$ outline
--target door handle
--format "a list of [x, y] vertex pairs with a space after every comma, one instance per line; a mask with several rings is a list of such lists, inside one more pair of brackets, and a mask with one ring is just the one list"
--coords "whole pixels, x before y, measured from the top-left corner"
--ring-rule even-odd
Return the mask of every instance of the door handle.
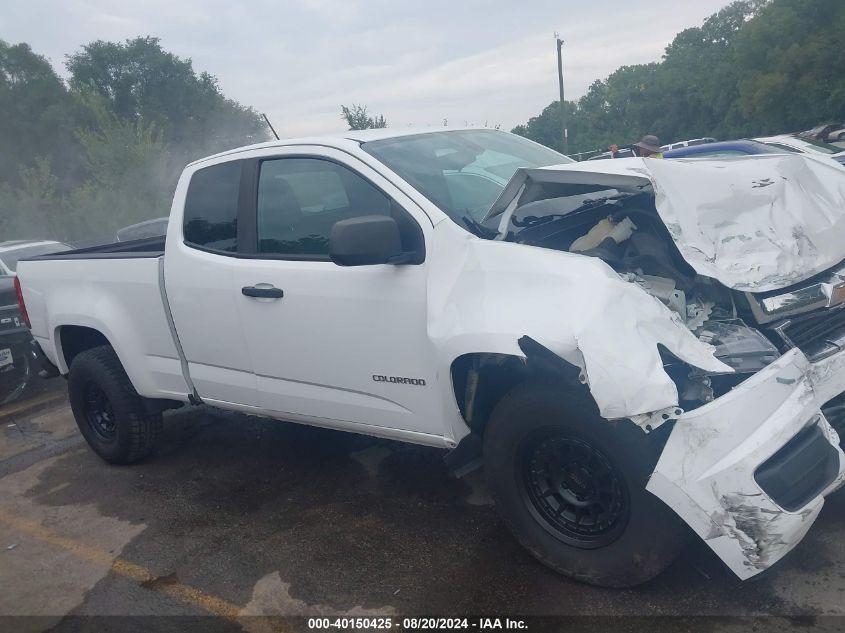
[[242, 288], [242, 294], [245, 296], [259, 298], [269, 298], [273, 299], [282, 298], [284, 295], [283, 290], [273, 287], [264, 287], [246, 286]]

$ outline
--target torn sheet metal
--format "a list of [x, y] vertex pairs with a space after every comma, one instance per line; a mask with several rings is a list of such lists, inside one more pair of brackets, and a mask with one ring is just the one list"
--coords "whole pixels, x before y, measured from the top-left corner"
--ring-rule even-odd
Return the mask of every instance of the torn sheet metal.
[[561, 165], [547, 168], [518, 170], [488, 214], [490, 218], [504, 211], [518, 192], [526, 201], [545, 182], [613, 187], [622, 191], [653, 190], [657, 210], [682, 255], [698, 274], [716, 279], [728, 287], [743, 291], [764, 292], [789, 286], [828, 269], [845, 259], [845, 170], [832, 162], [809, 155], [786, 154], [751, 156], [725, 160], [693, 159], [660, 160], [633, 158]]
[[[845, 482], [845, 457], [838, 445], [839, 439], [818, 408], [835, 395], [845, 391], [845, 351], [813, 365], [800, 350], [793, 349], [725, 395], [678, 418], [647, 487], [685, 520], [728, 566], [742, 579], [749, 578], [777, 562], [801, 540], [819, 513], [826, 496]], [[780, 507], [759, 487], [753, 472], [802, 430], [816, 423], [839, 455], [839, 473], [828, 486], [793, 513]]]
[[440, 233], [431, 243], [444, 251], [431, 258], [431, 278], [436, 281], [429, 284], [429, 335], [446, 356], [446, 366], [462, 353], [489, 352], [522, 355], [516, 341], [527, 335], [582, 369], [602, 416], [609, 419], [629, 417], [678, 406], [677, 386], [665, 372], [658, 345], [662, 345], [682, 361], [709, 372], [732, 373], [732, 369], [714, 357], [712, 347], [698, 340], [675, 312], [634, 284], [626, 282], [600, 259], [511, 243], [476, 240], [451, 223], [441, 223], [434, 229]]

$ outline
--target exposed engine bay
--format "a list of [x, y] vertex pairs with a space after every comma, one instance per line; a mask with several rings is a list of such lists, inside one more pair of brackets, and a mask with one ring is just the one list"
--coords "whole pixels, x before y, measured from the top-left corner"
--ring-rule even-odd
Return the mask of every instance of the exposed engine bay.
[[731, 374], [710, 374], [684, 364], [663, 349], [665, 369], [677, 384], [681, 406], [689, 410], [713, 400], [774, 361], [789, 346], [775, 344], [777, 336], [767, 336], [757, 327], [744, 294], [727, 288], [713, 279], [697, 275], [675, 246], [665, 225], [655, 210], [653, 196], [648, 193], [626, 193], [611, 188], [582, 194], [547, 198], [518, 207], [512, 217], [508, 241], [600, 258], [624, 278], [658, 299], [677, 314], [690, 330], [702, 341], [715, 347], [715, 356], [736, 371]]

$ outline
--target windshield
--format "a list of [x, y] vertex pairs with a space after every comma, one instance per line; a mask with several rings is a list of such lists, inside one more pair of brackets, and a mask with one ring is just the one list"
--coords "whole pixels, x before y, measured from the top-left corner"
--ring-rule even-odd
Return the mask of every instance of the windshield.
[[765, 142], [765, 144], [783, 150], [788, 153], [802, 153], [801, 150], [782, 143], [774, 142]]
[[795, 144], [801, 146], [810, 151], [813, 151], [825, 154], [835, 154], [843, 151], [843, 149], [834, 145], [813, 139], [793, 137]]
[[50, 254], [57, 252], [66, 251], [70, 249], [67, 245], [56, 242], [51, 243], [34, 245], [14, 249], [3, 252], [0, 252], [0, 259], [6, 268], [13, 272], [15, 272], [19, 260], [24, 258]]
[[519, 167], [539, 167], [574, 162], [566, 156], [518, 136], [493, 130], [469, 130], [436, 132], [365, 142], [362, 148], [390, 168], [461, 225], [480, 221]]

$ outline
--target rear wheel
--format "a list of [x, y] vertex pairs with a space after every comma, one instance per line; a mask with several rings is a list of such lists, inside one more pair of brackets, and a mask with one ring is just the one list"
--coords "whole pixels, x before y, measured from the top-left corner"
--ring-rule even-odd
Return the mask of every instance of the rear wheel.
[[116, 464], [128, 464], [148, 456], [153, 450], [162, 425], [162, 413], [149, 413], [144, 406], [143, 401], [132, 385], [112, 347], [102, 346], [82, 352], [75, 357], [71, 365], [68, 383], [69, 400], [78, 427], [92, 449], [105, 461]]
[[500, 513], [519, 541], [541, 562], [567, 576], [596, 585], [616, 587], [633, 586], [655, 577], [675, 559], [685, 543], [685, 530], [680, 520], [659, 500], [644, 489], [659, 454], [659, 447], [653, 447], [645, 433], [629, 422], [611, 423], [600, 417], [590, 397], [574, 397], [561, 384], [527, 384], [516, 387], [502, 399], [491, 416], [484, 437], [485, 468], [489, 486]]

